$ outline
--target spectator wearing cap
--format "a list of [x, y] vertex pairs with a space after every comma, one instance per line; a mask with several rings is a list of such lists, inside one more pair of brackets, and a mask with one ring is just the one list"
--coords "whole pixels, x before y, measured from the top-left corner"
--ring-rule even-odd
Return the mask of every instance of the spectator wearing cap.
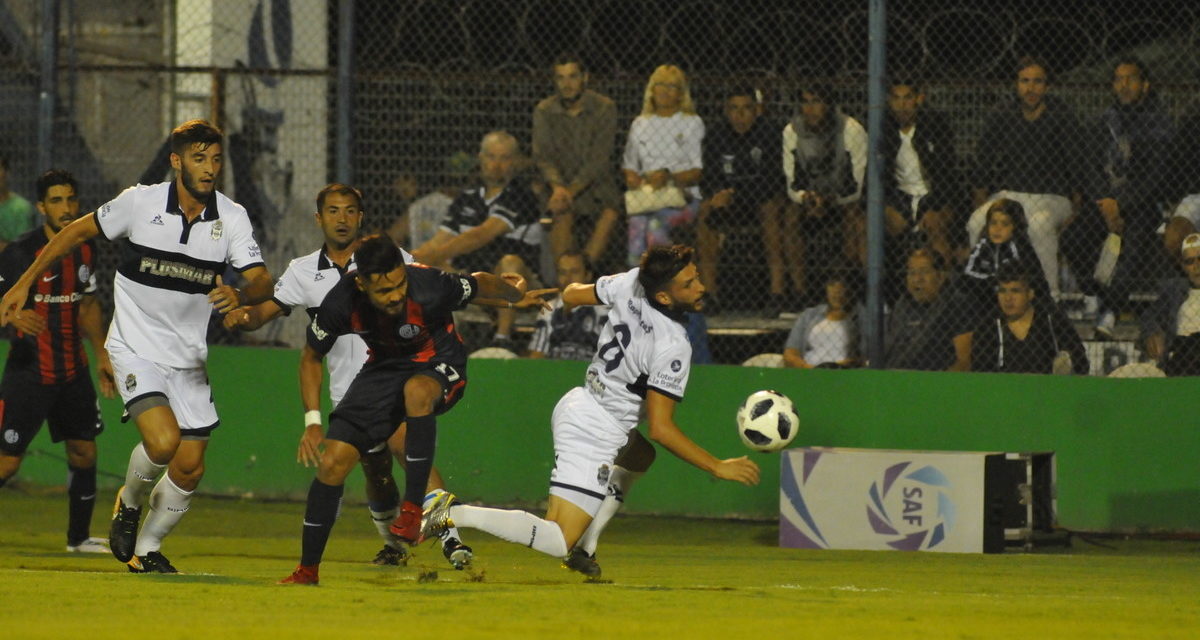
[[1157, 362], [1168, 376], [1191, 375], [1200, 375], [1200, 233], [1194, 233], [1185, 237], [1181, 244], [1180, 263], [1184, 276], [1169, 278], [1162, 283], [1157, 299], [1142, 315], [1140, 323], [1140, 339], [1147, 356]]

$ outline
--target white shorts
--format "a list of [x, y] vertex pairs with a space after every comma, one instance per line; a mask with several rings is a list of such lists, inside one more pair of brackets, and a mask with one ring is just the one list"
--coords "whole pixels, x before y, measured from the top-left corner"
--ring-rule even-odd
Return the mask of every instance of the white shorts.
[[213, 400], [208, 378], [205, 368], [176, 368], [150, 361], [126, 349], [110, 344], [109, 354], [115, 374], [117, 386], [127, 411], [136, 419], [136, 413], [150, 407], [165, 404], [172, 410], [183, 436], [207, 437], [208, 433], [219, 425], [219, 420]]
[[1191, 222], [1194, 228], [1200, 229], [1200, 194], [1192, 194], [1183, 198], [1177, 206], [1171, 217], [1178, 217], [1186, 219]]
[[552, 423], [555, 457], [555, 465], [551, 473], [549, 493], [568, 501], [594, 516], [609, 491], [609, 478], [616, 455], [628, 440], [628, 430], [620, 426], [583, 388], [577, 387], [563, 396], [554, 409]]

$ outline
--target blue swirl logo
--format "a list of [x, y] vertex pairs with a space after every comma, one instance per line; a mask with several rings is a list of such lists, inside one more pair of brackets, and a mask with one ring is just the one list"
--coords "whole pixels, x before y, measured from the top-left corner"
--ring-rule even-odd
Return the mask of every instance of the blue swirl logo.
[[945, 540], [955, 522], [955, 506], [950, 496], [951, 484], [945, 474], [935, 467], [928, 465], [911, 470], [913, 463], [909, 461], [890, 466], [884, 472], [882, 478], [872, 483], [868, 491], [867, 514], [870, 525], [875, 533], [888, 538], [887, 543], [890, 547], [900, 550], [915, 551], [932, 549]]

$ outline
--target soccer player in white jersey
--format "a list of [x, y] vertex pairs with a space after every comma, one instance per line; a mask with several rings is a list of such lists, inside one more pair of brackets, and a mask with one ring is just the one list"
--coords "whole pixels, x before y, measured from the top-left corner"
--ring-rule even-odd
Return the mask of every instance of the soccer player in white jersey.
[[675, 405], [682, 400], [689, 376], [691, 347], [686, 336], [684, 312], [700, 310], [705, 289], [698, 276], [692, 249], [677, 245], [653, 247], [645, 254], [639, 268], [599, 279], [594, 285], [571, 284], [561, 295], [566, 306], [609, 304], [611, 310], [596, 353], [588, 367], [584, 385], [565, 393], [551, 416], [556, 462], [551, 474], [548, 510], [544, 519], [523, 511], [494, 509], [459, 504], [449, 492], [436, 498], [427, 510], [421, 536], [432, 537], [448, 526], [480, 529], [514, 542], [562, 559], [587, 530], [609, 492], [609, 476], [618, 453], [643, 414], [647, 417], [650, 438], [683, 460], [721, 479], [753, 485], [759, 481], [759, 467], [745, 456], [720, 460], [688, 438], [674, 421]]
[[[317, 194], [315, 220], [324, 238], [323, 246], [314, 252], [293, 260], [276, 283], [274, 297], [256, 305], [241, 307], [225, 315], [225, 328], [252, 331], [296, 308], [302, 308], [313, 318], [323, 299], [345, 273], [354, 269], [354, 253], [361, 241], [360, 232], [364, 211], [361, 191], [345, 184], [331, 183]], [[399, 514], [400, 495], [392, 473], [392, 454], [387, 444], [382, 444], [362, 457], [369, 511], [384, 544], [372, 564], [397, 566], [407, 559], [407, 547], [387, 529]], [[320, 390], [323, 374], [321, 367], [301, 358], [299, 372], [301, 399], [305, 412], [305, 427], [297, 453], [297, 461], [309, 466], [317, 466], [324, 437], [320, 407]], [[325, 359], [330, 373], [330, 393], [332, 404], [336, 407], [368, 357], [368, 346], [358, 334], [340, 336]], [[461, 542], [456, 531], [448, 531], [443, 538], [443, 553], [455, 568], [462, 569], [473, 559], [472, 549]], [[431, 470], [429, 487], [436, 492], [445, 488], [436, 467]], [[391, 438], [395, 449], [403, 451], [404, 429]], [[413, 263], [412, 256], [401, 250], [405, 264]]]
[[[192, 494], [204, 473], [204, 455], [211, 432], [220, 425], [205, 370], [207, 322], [213, 308], [224, 314], [241, 304], [256, 303], [270, 297], [273, 281], [261, 258], [246, 210], [214, 188], [223, 162], [223, 134], [207, 121], [193, 120], [182, 124], [171, 132], [171, 164], [177, 175], [171, 182], [130, 187], [96, 211], [72, 222], [52, 239], [0, 302], [0, 323], [18, 315], [34, 278], [86, 241], [100, 234], [111, 240], [128, 239], [128, 250], [118, 265], [114, 286], [114, 312], [106, 344], [126, 411], [135, 422], [143, 439], [132, 452], [123, 487], [118, 493], [110, 533], [110, 546], [115, 557], [136, 573], [177, 573], [160, 549], [162, 540], [189, 509]], [[240, 272], [248, 283], [242, 291], [223, 283], [221, 275], [229, 266]], [[144, 505], [151, 507], [140, 535], [137, 530]]]

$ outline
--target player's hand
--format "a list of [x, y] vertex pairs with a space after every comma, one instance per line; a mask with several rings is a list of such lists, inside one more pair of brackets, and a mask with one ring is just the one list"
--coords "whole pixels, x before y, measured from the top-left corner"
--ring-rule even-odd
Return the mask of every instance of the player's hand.
[[537, 306], [542, 309], [547, 310], [552, 309], [552, 305], [546, 297], [555, 295], [559, 292], [559, 288], [544, 288], [542, 289], [535, 289], [526, 291], [523, 299], [517, 303], [513, 303], [513, 307], [522, 309]]
[[744, 456], [721, 460], [712, 474], [720, 479], [734, 481], [749, 486], [753, 486], [759, 484], [760, 472], [758, 465]]
[[30, 335], [39, 335], [46, 327], [46, 320], [43, 316], [32, 309], [22, 309], [17, 311], [14, 315], [10, 317], [10, 324], [25, 334]]
[[225, 314], [222, 322], [225, 329], [230, 331], [235, 330], [247, 325], [250, 320], [249, 307], [241, 306]]
[[304, 433], [301, 438], [297, 455], [297, 462], [302, 464], [307, 467], [318, 467], [322, 451], [321, 445], [324, 438], [321, 424], [310, 424], [306, 426]]
[[114, 398], [116, 395], [115, 374], [107, 351], [103, 349], [97, 349], [97, 372], [99, 380], [101, 394], [106, 398]]
[[21, 314], [22, 309], [28, 297], [28, 286], [22, 286], [16, 282], [3, 297], [0, 301], [0, 326], [4, 326], [14, 322], [15, 317]]
[[224, 284], [220, 275], [216, 276], [216, 287], [207, 295], [210, 302], [217, 311], [223, 314], [225, 314], [241, 305], [239, 290], [229, 285]]
[[523, 297], [526, 294], [528, 287], [526, 280], [523, 276], [517, 273], [509, 272], [500, 274], [500, 278], [517, 289]]
[[711, 206], [714, 208], [723, 208], [727, 207], [732, 203], [734, 192], [734, 188], [727, 188], [716, 193], [711, 199]]

